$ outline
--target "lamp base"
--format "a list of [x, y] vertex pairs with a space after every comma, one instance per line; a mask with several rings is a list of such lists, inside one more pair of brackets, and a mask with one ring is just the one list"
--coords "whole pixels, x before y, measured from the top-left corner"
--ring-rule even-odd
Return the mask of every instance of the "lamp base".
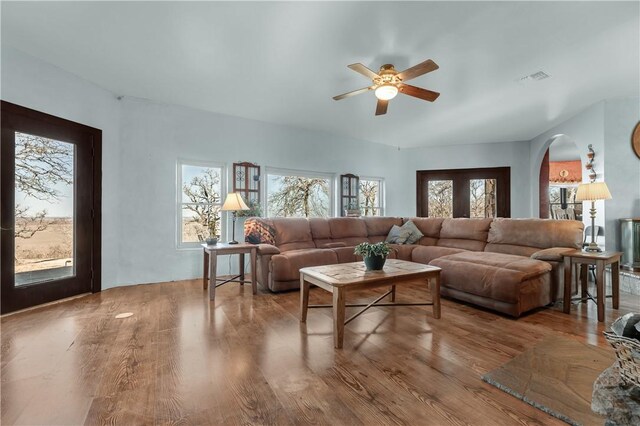
[[591, 242], [584, 250], [588, 252], [602, 252], [602, 250], [595, 242]]
[[229, 241], [228, 244], [238, 244], [238, 241], [232, 240], [233, 241]]

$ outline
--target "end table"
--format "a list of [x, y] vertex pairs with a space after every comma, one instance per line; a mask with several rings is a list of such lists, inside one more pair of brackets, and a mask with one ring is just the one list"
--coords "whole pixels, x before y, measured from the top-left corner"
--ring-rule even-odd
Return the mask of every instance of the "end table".
[[572, 273], [574, 265], [581, 265], [581, 290], [583, 299], [589, 297], [587, 290], [587, 269], [588, 265], [596, 265], [596, 298], [598, 322], [604, 322], [605, 300], [605, 275], [604, 273], [606, 265], [611, 265], [612, 303], [614, 309], [619, 309], [619, 270], [620, 260], [622, 253], [610, 251], [596, 252], [591, 252], [578, 250], [564, 254], [564, 290], [563, 311], [570, 314]]
[[[249, 253], [251, 261], [251, 282], [253, 294], [257, 293], [256, 269], [257, 261], [257, 246], [252, 244], [244, 243], [233, 244], [223, 243], [219, 243], [215, 245], [202, 244], [204, 257], [203, 268], [203, 289], [207, 289], [210, 277], [211, 284], [209, 287], [209, 300], [215, 300], [215, 289], [229, 282], [239, 282], [242, 286], [246, 281], [244, 268], [245, 254]], [[220, 279], [216, 277], [217, 256], [222, 255], [232, 255], [239, 254], [239, 274], [227, 279]]]

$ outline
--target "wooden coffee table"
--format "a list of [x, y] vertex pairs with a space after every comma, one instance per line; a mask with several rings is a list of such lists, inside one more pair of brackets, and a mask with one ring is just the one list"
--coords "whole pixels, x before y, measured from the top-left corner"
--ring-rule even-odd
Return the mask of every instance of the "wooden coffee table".
[[[440, 299], [440, 268], [396, 259], [387, 259], [383, 271], [367, 271], [363, 262], [358, 262], [310, 267], [300, 269], [301, 305], [301, 322], [306, 322], [308, 308], [322, 308], [333, 307], [334, 344], [336, 348], [343, 348], [344, 326], [364, 312], [372, 306], [396, 306], [433, 305], [433, 318], [440, 318], [441, 314]], [[395, 303], [395, 295], [396, 285], [409, 283], [413, 279], [425, 279], [430, 285], [432, 302], [414, 303]], [[358, 290], [369, 289], [391, 286], [391, 289], [370, 303], [366, 304], [346, 304], [346, 294], [348, 290]], [[333, 305], [308, 305], [310, 284], [315, 285], [333, 294]], [[345, 320], [345, 307], [365, 307], [362, 310]], [[377, 303], [389, 294], [393, 303]]]

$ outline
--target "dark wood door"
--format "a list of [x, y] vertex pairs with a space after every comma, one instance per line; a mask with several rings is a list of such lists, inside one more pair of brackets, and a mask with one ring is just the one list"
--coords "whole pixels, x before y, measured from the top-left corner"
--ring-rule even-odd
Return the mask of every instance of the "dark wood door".
[[465, 217], [470, 218], [493, 217], [510, 217], [510, 167], [491, 168], [428, 170], [417, 171], [417, 216], [426, 217]]
[[1, 202], [0, 214], [1, 234], [0, 238], [1, 286], [1, 312], [5, 313], [84, 293], [100, 291], [101, 197], [101, 131], [93, 128], [3, 101], [1, 105], [1, 156], [0, 160]]

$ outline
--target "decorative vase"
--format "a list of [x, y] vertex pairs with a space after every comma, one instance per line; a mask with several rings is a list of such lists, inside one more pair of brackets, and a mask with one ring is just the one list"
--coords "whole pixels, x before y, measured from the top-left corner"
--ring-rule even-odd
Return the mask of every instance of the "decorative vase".
[[210, 237], [206, 238], [206, 244], [209, 245], [217, 245], [218, 241], [218, 238], [216, 237]]
[[371, 256], [369, 257], [364, 257], [364, 261], [367, 270], [382, 270], [384, 266], [386, 259], [386, 257], [382, 256]]

